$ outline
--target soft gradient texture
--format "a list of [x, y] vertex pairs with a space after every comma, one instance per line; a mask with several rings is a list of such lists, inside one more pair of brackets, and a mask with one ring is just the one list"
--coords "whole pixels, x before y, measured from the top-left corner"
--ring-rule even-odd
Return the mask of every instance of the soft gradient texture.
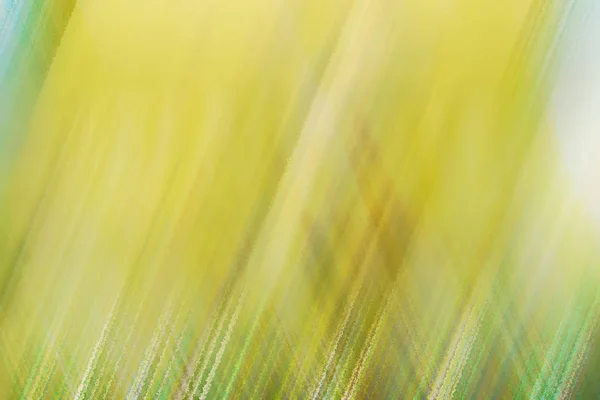
[[600, 149], [600, 46], [598, 1], [555, 0], [0, 0], [0, 398], [30, 399], [380, 399], [597, 398], [600, 394], [600, 246], [600, 162], [594, 160]]

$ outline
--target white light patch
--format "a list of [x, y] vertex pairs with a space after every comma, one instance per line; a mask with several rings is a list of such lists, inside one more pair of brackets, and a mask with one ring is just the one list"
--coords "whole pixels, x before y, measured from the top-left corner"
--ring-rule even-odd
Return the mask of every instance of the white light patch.
[[558, 139], [567, 170], [573, 181], [575, 189], [600, 229], [600, 3], [596, 0], [592, 4], [588, 3], [586, 9], [569, 23], [571, 31], [567, 40], [567, 45], [562, 52], [560, 68], [552, 106], [552, 113]]

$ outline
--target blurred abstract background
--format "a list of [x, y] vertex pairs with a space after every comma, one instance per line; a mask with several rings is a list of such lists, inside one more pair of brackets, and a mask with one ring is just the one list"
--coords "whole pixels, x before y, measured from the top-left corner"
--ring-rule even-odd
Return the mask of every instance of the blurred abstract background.
[[600, 399], [600, 0], [0, 0], [0, 399], [30, 399], [538, 399]]

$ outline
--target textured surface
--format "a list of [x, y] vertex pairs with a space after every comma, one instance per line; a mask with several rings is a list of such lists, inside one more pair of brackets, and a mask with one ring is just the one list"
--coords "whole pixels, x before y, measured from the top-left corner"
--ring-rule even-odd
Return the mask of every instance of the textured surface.
[[[547, 112], [564, 56], [577, 40], [576, 28], [596, 3], [534, 0], [199, 0], [0, 0], [0, 398], [150, 399], [491, 398], [596, 398], [600, 393], [598, 229], [592, 204], [579, 189], [594, 182], [575, 180], [564, 157], [571, 121]], [[587, 88], [567, 80], [559, 87], [585, 93]]]

